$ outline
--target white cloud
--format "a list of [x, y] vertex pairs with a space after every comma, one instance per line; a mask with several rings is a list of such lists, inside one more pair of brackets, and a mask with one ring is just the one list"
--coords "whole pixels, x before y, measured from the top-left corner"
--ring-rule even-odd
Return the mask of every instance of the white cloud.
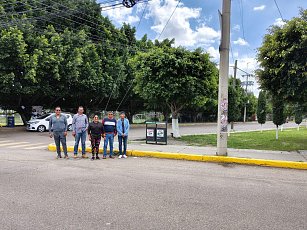
[[244, 46], [248, 46], [249, 45], [247, 41], [242, 38], [239, 37], [238, 40], [232, 42], [236, 45]]
[[[220, 32], [208, 26], [204, 23], [193, 29], [190, 24], [190, 20], [200, 20], [201, 8], [191, 8], [187, 7], [182, 3], [180, 3], [160, 38], [161, 40], [167, 38], [175, 38], [176, 45], [180, 45], [188, 47], [199, 46], [203, 46], [208, 47], [215, 43], [219, 40], [220, 36]], [[171, 14], [175, 8], [178, 3], [178, 0], [152, 0], [149, 4], [149, 11], [146, 15], [147, 20], [149, 18], [153, 20], [153, 26], [150, 28], [156, 33], [158, 37], [161, 32], [166, 24]]]
[[240, 31], [240, 25], [236, 24], [233, 28], [234, 31]]
[[210, 46], [206, 51], [209, 53], [210, 57], [211, 60], [214, 61], [218, 61], [220, 56], [219, 51], [220, 50], [213, 48], [215, 47]]
[[[102, 15], [109, 17], [110, 20], [120, 25], [124, 23], [124, 22], [126, 23], [133, 24], [139, 21], [141, 19], [137, 16], [134, 16], [133, 13], [133, 8], [119, 7], [121, 8], [105, 8], [109, 10], [102, 11]], [[102, 4], [101, 7], [109, 6], [109, 4]]]
[[281, 27], [287, 23], [283, 21], [282, 18], [277, 18], [274, 23], [275, 26], [277, 26]]
[[259, 5], [261, 6], [257, 6], [252, 9], [255, 11], [263, 11], [266, 7], [266, 5]]

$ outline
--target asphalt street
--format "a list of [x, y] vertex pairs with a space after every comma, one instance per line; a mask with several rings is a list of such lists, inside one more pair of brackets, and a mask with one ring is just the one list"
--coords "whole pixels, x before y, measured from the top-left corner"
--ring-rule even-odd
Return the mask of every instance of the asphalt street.
[[307, 176], [306, 171], [258, 167], [234, 165], [222, 165], [209, 163], [143, 158], [113, 159], [91, 161], [87, 159], [56, 160], [53, 153], [39, 149], [16, 149], [0, 148], [0, 222], [1, 230], [18, 229], [168, 229], [307, 229]]

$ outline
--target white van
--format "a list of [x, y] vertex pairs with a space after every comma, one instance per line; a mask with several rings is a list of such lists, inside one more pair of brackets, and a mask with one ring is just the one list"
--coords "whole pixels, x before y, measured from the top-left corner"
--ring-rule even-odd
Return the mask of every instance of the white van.
[[[27, 130], [30, 131], [35, 131], [44, 132], [48, 130], [49, 128], [49, 121], [51, 116], [55, 114], [53, 113], [48, 113], [39, 117], [32, 119], [27, 122]], [[61, 114], [66, 116], [67, 118], [68, 127], [68, 131], [71, 131], [72, 129], [72, 114], [62, 113]]]

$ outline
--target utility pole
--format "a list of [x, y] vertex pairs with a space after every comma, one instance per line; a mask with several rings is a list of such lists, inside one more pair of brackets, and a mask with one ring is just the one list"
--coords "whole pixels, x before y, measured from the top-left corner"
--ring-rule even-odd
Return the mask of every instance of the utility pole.
[[[243, 87], [245, 84], [245, 91], [247, 97], [248, 95], [248, 86], [250, 86], [254, 85], [254, 82], [253, 81], [249, 81], [249, 78], [251, 78], [254, 76], [251, 74], [245, 74], [247, 75], [242, 75], [243, 78], [246, 77], [246, 81], [243, 81], [242, 83]], [[247, 104], [249, 104], [249, 99], [246, 103], [245, 101], [244, 110], [244, 116], [243, 121], [246, 122], [247, 114], [246, 116], [247, 112]]]
[[[236, 81], [237, 67], [237, 60], [235, 60], [234, 69], [233, 84], [233, 89], [235, 90], [236, 85]], [[234, 121], [231, 121], [231, 130], [234, 130]]]
[[228, 86], [229, 64], [229, 54], [230, 32], [230, 20], [231, 0], [223, 0], [222, 12], [221, 17], [221, 42], [219, 50], [220, 52], [220, 59], [219, 82], [218, 105], [218, 112], [217, 135], [217, 155], [223, 156], [227, 156], [227, 139], [228, 135], [227, 131], [228, 119]]
[[236, 85], [236, 81], [237, 69], [237, 60], [235, 60], [234, 67], [234, 74], [233, 83], [233, 87], [234, 89]]

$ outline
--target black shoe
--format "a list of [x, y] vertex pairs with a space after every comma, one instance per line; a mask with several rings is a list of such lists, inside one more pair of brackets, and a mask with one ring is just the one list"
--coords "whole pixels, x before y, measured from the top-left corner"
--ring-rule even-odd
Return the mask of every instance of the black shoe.
[[100, 157], [98, 156], [96, 156], [96, 160], [100, 160]]
[[115, 158], [111, 155], [110, 154], [109, 158], [113, 159]]
[[63, 156], [59, 155], [58, 154], [57, 159], [62, 158], [62, 157]]
[[95, 160], [95, 159], [94, 155], [91, 159], [91, 160]]

